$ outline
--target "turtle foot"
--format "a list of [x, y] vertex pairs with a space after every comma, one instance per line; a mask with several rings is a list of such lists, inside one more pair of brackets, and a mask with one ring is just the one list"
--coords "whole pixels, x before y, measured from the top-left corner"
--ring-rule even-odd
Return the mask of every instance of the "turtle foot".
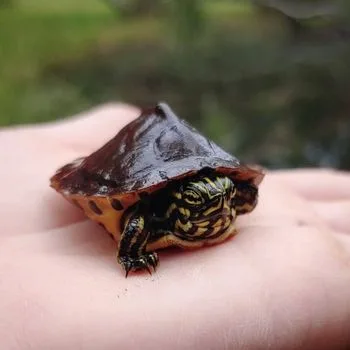
[[151, 267], [155, 271], [158, 264], [158, 257], [157, 253], [153, 252], [150, 253], [145, 253], [141, 255], [136, 257], [128, 256], [122, 256], [118, 258], [118, 261], [121, 265], [125, 271], [126, 275], [124, 276], [127, 277], [130, 271], [145, 270], [147, 270], [151, 275], [152, 273]]

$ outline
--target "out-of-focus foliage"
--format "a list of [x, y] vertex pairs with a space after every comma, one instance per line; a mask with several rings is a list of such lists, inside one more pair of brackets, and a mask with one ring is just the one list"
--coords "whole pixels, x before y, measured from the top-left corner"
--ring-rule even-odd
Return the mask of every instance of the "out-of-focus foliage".
[[[82, 48], [86, 39], [77, 40], [78, 49], [53, 57], [40, 67], [40, 75], [36, 82], [37, 89], [23, 106], [35, 111], [41, 120], [60, 114], [68, 114], [106, 100], [118, 99], [144, 106], [165, 99], [182, 115], [229, 150], [248, 161], [261, 163], [272, 167], [324, 165], [350, 169], [350, 7], [347, 1], [335, 0], [279, 0], [226, 1], [192, 0], [126, 1], [108, 0], [113, 17], [104, 16], [110, 20], [95, 26], [99, 36], [93, 37], [93, 43]], [[50, 103], [44, 102], [39, 93], [49, 97]]]
[[53, 62], [60, 62], [70, 57], [76, 57], [98, 43], [104, 33], [110, 33], [115, 27], [115, 16], [101, 0], [62, 0], [58, 1], [36, 0], [12, 0], [12, 6], [0, 9], [0, 125], [7, 125], [17, 123], [38, 122], [77, 112], [91, 105], [91, 101], [86, 101], [80, 93], [80, 86], [73, 86], [59, 77], [52, 79], [47, 79], [43, 73], [47, 66]]
[[133, 1], [127, 0], [105, 0], [107, 4], [121, 16], [126, 18], [130, 17], [148, 15], [152, 15], [157, 14], [161, 12], [162, 6], [164, 0], [131, 0]]
[[317, 17], [338, 16], [341, 12], [342, 7], [347, 3], [343, 0], [331, 0], [333, 1], [325, 0], [253, 0], [253, 4], [260, 6], [265, 9], [268, 8], [278, 11], [291, 18], [298, 19], [309, 19]]
[[4, 8], [12, 6], [14, 3], [14, 1], [12, 0], [0, 0], [0, 8]]

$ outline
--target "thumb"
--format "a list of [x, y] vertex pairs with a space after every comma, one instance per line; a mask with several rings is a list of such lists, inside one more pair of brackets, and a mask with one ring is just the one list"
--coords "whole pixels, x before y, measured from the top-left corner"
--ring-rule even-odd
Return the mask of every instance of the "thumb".
[[41, 136], [49, 137], [51, 141], [70, 146], [76, 149], [93, 150], [101, 145], [110, 139], [123, 127], [138, 116], [140, 112], [136, 107], [121, 103], [108, 103], [96, 107], [90, 110], [69, 118], [62, 120], [38, 125], [28, 128], [33, 128], [35, 132], [39, 132]]

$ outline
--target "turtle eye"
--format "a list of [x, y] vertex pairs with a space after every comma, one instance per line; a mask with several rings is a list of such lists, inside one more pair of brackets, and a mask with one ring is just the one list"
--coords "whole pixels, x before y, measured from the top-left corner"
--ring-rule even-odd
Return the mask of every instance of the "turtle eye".
[[202, 199], [200, 195], [194, 191], [192, 190], [186, 190], [183, 194], [183, 198], [186, 203], [190, 205], [199, 205], [202, 203]]

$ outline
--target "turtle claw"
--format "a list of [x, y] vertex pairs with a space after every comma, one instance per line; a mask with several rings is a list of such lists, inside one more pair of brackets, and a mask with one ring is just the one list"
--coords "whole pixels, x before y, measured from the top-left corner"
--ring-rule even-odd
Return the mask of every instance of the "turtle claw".
[[119, 257], [118, 260], [125, 272], [126, 279], [130, 271], [145, 270], [147, 270], [150, 275], [152, 275], [152, 272], [150, 267], [152, 267], [154, 271], [156, 271], [156, 267], [158, 263], [158, 257], [156, 253], [146, 253], [142, 255], [137, 257], [125, 256]]
[[132, 267], [130, 262], [128, 261], [127, 261], [123, 264], [122, 265], [125, 271], [125, 278], [127, 278], [130, 271]]
[[145, 265], [145, 270], [146, 268], [148, 272], [151, 276], [152, 274], [151, 270], [148, 265]]
[[149, 257], [149, 264], [153, 267], [154, 273], [156, 270], [156, 268], [158, 264], [158, 260], [159, 261], [157, 253], [153, 252], [155, 253], [151, 253]]

